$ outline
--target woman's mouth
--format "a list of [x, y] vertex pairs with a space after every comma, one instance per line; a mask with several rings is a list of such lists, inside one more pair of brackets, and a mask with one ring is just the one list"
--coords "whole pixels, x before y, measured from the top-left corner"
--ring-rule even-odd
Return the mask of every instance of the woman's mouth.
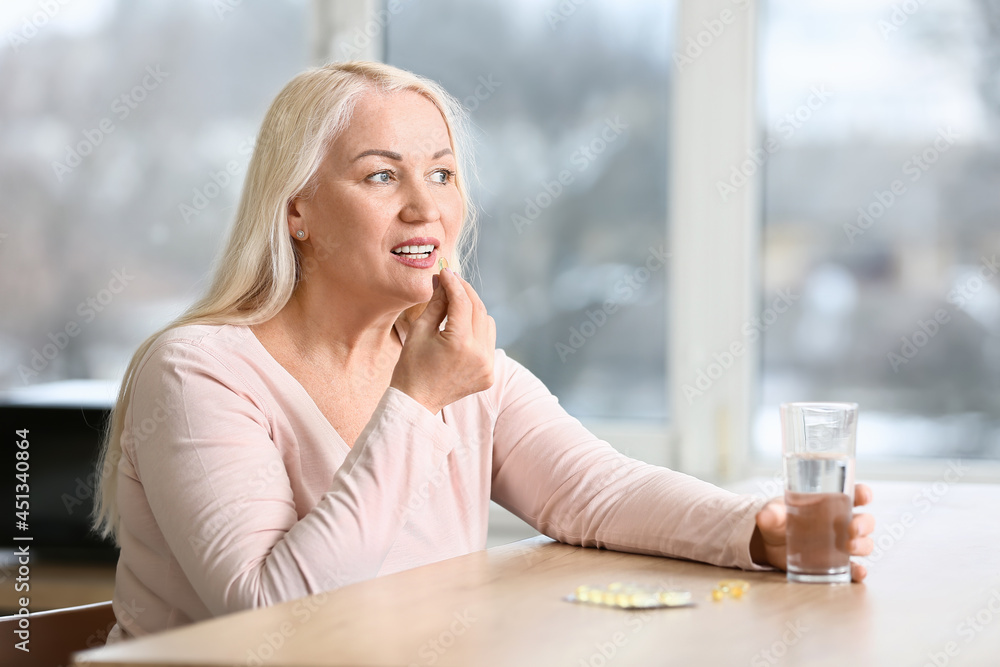
[[433, 245], [406, 245], [391, 251], [394, 255], [407, 257], [409, 259], [421, 259], [429, 257], [436, 247]]
[[414, 268], [425, 269], [434, 266], [437, 258], [436, 246], [431, 244], [426, 244], [422, 245], [411, 245], [401, 246], [391, 251], [391, 254], [401, 263]]

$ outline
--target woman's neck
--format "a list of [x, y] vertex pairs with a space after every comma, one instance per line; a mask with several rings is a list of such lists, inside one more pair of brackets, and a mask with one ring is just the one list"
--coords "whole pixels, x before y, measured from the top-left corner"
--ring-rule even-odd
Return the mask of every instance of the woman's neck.
[[329, 293], [319, 296], [300, 285], [283, 309], [269, 321], [252, 327], [258, 338], [270, 339], [301, 358], [328, 368], [349, 369], [382, 357], [387, 350], [398, 349], [401, 341], [394, 332], [394, 324], [401, 314], [397, 312], [367, 310], [354, 303], [339, 303]]

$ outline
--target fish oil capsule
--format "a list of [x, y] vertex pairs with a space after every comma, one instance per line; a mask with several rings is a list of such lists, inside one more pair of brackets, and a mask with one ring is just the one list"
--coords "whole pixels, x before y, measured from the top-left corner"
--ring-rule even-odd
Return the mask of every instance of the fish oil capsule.
[[733, 597], [740, 597], [750, 589], [750, 583], [744, 580], [724, 580], [719, 582], [719, 586], [726, 593]]
[[449, 264], [447, 259], [443, 257], [441, 257], [438, 264], [439, 270], [443, 270], [448, 268]]
[[712, 599], [717, 601], [721, 600], [727, 595], [735, 599], [740, 599], [749, 590], [750, 586], [749, 582], [742, 580], [724, 580], [719, 582], [718, 586], [712, 591]]

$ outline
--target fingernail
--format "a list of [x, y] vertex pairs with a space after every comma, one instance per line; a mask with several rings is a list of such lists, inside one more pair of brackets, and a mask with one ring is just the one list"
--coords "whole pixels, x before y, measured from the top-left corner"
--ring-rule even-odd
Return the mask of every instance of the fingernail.
[[434, 274], [433, 276], [432, 274], [432, 287], [433, 289], [437, 289], [439, 285], [440, 280], [438, 275]]

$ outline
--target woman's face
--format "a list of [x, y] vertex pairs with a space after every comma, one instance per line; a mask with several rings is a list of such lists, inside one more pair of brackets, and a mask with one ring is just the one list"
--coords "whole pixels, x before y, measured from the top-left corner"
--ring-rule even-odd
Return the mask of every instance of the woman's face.
[[462, 221], [462, 198], [454, 180], [457, 168], [444, 119], [434, 104], [418, 93], [408, 91], [385, 94], [367, 92], [357, 100], [349, 125], [334, 142], [319, 169], [315, 192], [306, 199], [295, 199], [289, 207], [289, 227], [293, 237], [300, 228], [309, 236], [302, 244], [304, 280], [317, 280], [354, 295], [358, 300], [403, 309], [428, 300], [432, 292], [432, 275], [437, 273], [440, 256], [451, 260]]

